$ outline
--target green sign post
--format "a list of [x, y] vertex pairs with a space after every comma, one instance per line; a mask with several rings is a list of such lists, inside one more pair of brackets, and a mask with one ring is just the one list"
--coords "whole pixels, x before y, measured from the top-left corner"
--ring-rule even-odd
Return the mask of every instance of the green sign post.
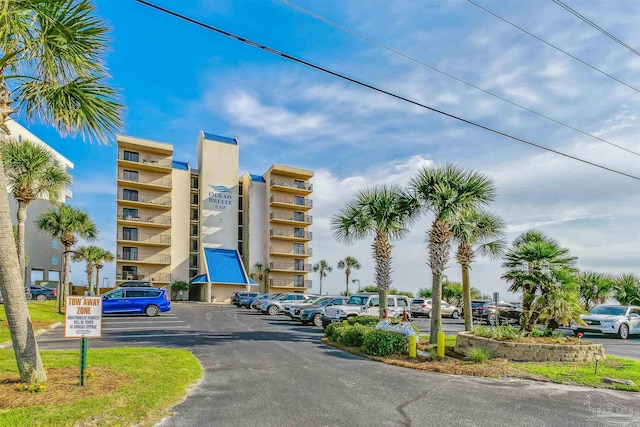
[[81, 338], [79, 370], [79, 385], [83, 387], [85, 376], [88, 344], [88, 338], [94, 337], [99, 338], [101, 334], [102, 306], [102, 298], [99, 296], [68, 296], [66, 300], [65, 319], [65, 338]]

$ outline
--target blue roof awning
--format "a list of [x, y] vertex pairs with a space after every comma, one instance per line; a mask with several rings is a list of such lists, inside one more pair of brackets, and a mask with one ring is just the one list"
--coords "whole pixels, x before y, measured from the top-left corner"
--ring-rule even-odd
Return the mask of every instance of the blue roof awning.
[[202, 131], [203, 137], [204, 139], [221, 142], [236, 145], [238, 145], [238, 141], [234, 138], [231, 138], [218, 135]]
[[265, 178], [260, 175], [253, 174], [249, 174], [252, 181], [257, 182], [259, 182], [266, 183]]
[[208, 279], [207, 274], [200, 274], [191, 279], [189, 283], [191, 284], [195, 284], [208, 283]]
[[247, 284], [248, 278], [244, 271], [240, 257], [237, 250], [206, 248], [204, 250], [205, 261], [207, 265], [207, 269], [209, 274], [209, 282], [214, 283]]

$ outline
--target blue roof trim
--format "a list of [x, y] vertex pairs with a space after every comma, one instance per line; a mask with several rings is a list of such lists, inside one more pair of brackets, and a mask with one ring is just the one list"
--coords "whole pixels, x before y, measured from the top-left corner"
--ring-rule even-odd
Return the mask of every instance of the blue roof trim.
[[259, 182], [266, 183], [266, 180], [260, 175], [253, 174], [249, 174], [251, 179], [251, 181], [255, 182]]
[[238, 145], [238, 141], [234, 138], [231, 138], [217, 135], [209, 133], [203, 131], [203, 135], [204, 139], [205, 139], [222, 142], [231, 144], [236, 145]]
[[237, 250], [206, 248], [204, 250], [205, 260], [208, 269], [210, 282], [215, 283], [246, 284], [248, 280], [243, 268], [242, 263]]
[[172, 168], [182, 170], [187, 170], [189, 169], [189, 165], [187, 162], [175, 161], [176, 160], [172, 161]]
[[195, 284], [202, 283], [208, 283], [208, 279], [207, 274], [200, 274], [202, 275], [198, 275], [191, 279], [192, 280], [188, 283], [192, 284], [197, 283]]

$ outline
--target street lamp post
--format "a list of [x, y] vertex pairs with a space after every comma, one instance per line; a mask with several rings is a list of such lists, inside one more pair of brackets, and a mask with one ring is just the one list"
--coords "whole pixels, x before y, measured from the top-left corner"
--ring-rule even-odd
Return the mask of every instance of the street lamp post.
[[357, 281], [358, 285], [358, 292], [362, 291], [361, 290], [360, 284], [360, 280], [358, 279], [354, 279], [353, 278], [352, 283], [356, 283]]

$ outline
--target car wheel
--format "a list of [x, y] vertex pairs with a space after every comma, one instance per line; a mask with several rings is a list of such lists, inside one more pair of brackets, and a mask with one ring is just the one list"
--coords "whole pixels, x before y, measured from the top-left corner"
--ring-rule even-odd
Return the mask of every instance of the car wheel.
[[46, 295], [42, 294], [38, 295], [37, 295], [35, 299], [38, 301], [46, 301], [47, 299]]
[[150, 317], [154, 317], [158, 315], [159, 311], [159, 309], [157, 306], [153, 305], [150, 305], [145, 308], [145, 314]]
[[273, 305], [269, 307], [267, 311], [269, 315], [274, 316], [278, 314], [279, 310], [279, 308], [275, 305]]
[[629, 336], [629, 328], [627, 324], [621, 324], [619, 328], [618, 335], [621, 339], [627, 339]]
[[451, 317], [454, 319], [458, 319], [459, 317], [459, 313], [457, 311], [453, 311]]
[[312, 321], [314, 325], [318, 327], [323, 326], [322, 317], [323, 316], [319, 313], [318, 313], [314, 315]]
[[496, 315], [492, 313], [488, 315], [487, 319], [487, 323], [491, 326], [496, 326]]

